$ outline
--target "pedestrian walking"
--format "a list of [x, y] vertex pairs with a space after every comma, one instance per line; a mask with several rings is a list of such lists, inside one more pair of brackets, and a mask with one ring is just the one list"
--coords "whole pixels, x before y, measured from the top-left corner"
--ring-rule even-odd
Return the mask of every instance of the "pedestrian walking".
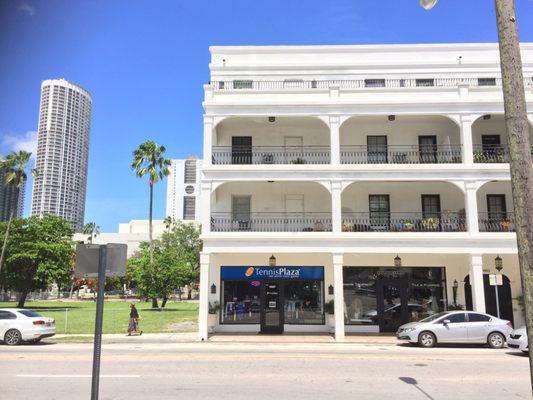
[[140, 317], [138, 312], [135, 306], [136, 305], [132, 303], [130, 307], [130, 315], [128, 329], [128, 336], [131, 336], [132, 333], [139, 333], [139, 335], [142, 335], [143, 331], [139, 329], [139, 323]]

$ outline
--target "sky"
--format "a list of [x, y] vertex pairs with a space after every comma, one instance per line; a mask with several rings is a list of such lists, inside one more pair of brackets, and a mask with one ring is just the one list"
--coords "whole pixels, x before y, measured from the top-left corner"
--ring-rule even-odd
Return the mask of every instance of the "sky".
[[[209, 81], [209, 45], [285, 45], [497, 42], [497, 34], [492, 0], [441, 0], [433, 10], [427, 12], [418, 5], [418, 0], [277, 0], [273, 1], [227, 0], [193, 1], [163, 0], [0, 0], [0, 155], [19, 149], [35, 151], [41, 80], [63, 78], [78, 83], [92, 94], [93, 102], [85, 222], [95, 221], [103, 232], [117, 232], [118, 223], [148, 218], [148, 187], [146, 179], [138, 179], [130, 169], [133, 150], [143, 141], [152, 140], [167, 147], [167, 158], [182, 158], [194, 154], [201, 157], [203, 128], [202, 116], [203, 84]], [[515, 0], [521, 41], [533, 42], [533, 0]], [[154, 218], [165, 218], [166, 182], [156, 184]], [[32, 179], [26, 189], [25, 216], [30, 212]]]

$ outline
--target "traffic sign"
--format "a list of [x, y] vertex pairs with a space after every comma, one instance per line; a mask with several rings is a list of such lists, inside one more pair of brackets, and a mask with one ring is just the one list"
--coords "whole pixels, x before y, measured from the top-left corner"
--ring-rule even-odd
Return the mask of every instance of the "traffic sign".
[[76, 263], [75, 274], [76, 278], [97, 278], [98, 276], [99, 257], [100, 247], [103, 246], [107, 247], [106, 258], [106, 266], [105, 275], [110, 277], [115, 276], [124, 276], [126, 271], [127, 249], [127, 244], [109, 243], [107, 245], [91, 244], [77, 244], [76, 249]]
[[503, 285], [503, 278], [502, 274], [490, 274], [489, 277], [489, 282], [491, 286], [499, 286]]

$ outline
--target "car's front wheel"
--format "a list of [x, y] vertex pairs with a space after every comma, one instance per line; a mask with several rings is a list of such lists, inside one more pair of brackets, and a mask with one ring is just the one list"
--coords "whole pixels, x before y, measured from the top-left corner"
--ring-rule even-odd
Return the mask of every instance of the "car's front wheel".
[[4, 342], [8, 345], [12, 346], [15, 345], [19, 345], [22, 341], [22, 337], [20, 331], [19, 331], [15, 329], [10, 329], [5, 333], [4, 338]]
[[505, 343], [505, 338], [501, 333], [497, 332], [493, 332], [488, 336], [488, 340], [487, 341], [490, 347], [492, 348], [499, 349], [503, 348], [503, 347]]
[[418, 342], [420, 346], [428, 348], [434, 347], [436, 344], [436, 338], [434, 334], [428, 331], [424, 332], [422, 332], [419, 336]]

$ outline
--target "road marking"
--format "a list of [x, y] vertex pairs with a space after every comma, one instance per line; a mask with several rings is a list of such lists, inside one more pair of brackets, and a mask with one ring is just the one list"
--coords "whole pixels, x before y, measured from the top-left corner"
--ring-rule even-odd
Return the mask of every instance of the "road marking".
[[[24, 378], [92, 378], [92, 375], [63, 375], [43, 374], [19, 374], [15, 377]], [[100, 378], [140, 378], [140, 375], [100, 375]]]

